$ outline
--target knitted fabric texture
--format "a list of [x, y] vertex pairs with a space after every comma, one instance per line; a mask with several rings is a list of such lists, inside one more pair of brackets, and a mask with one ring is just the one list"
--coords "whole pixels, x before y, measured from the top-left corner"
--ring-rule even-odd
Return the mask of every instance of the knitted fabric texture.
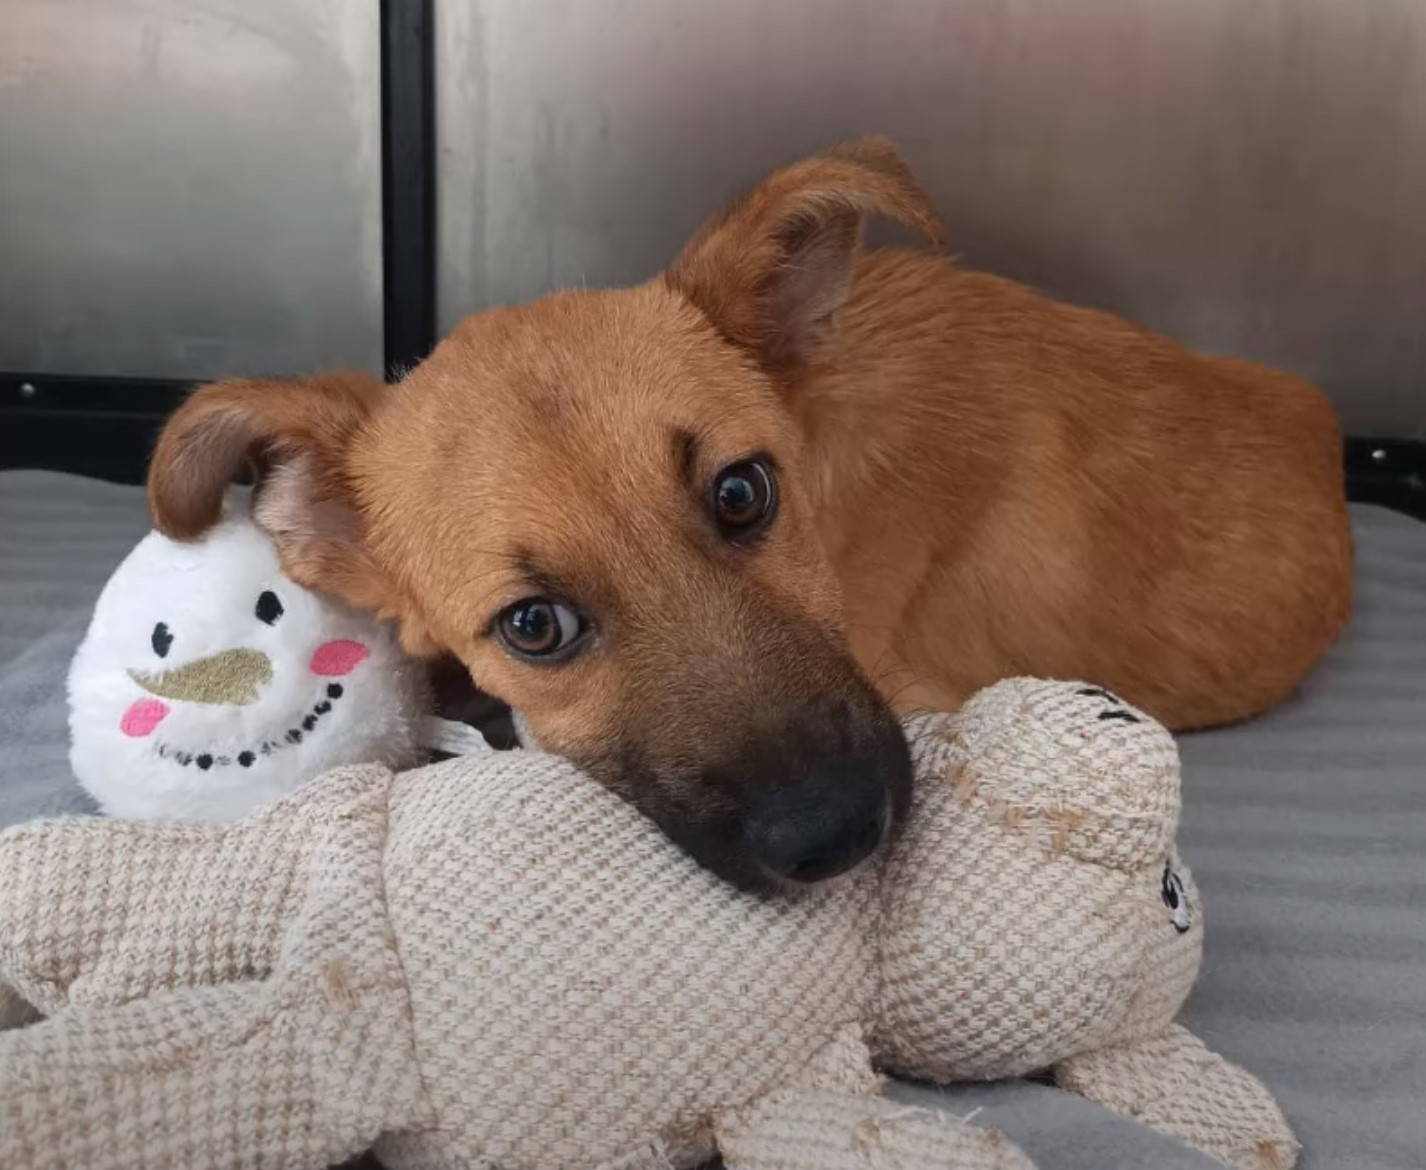
[[1176, 1026], [1146, 1040], [1073, 1058], [1055, 1068], [1057, 1084], [1141, 1119], [1232, 1166], [1248, 1170], [1279, 1170], [1295, 1164], [1301, 1147], [1282, 1124], [1279, 1106], [1258, 1080], [1206, 1048], [1203, 1043], [1182, 1027]]
[[528, 752], [463, 759], [394, 777], [380, 769], [342, 769], [241, 825], [210, 830], [66, 820], [0, 834], [0, 979], [53, 1018], [0, 1036], [0, 1165], [208, 1170], [242, 1166], [321, 1167], [371, 1143], [391, 1168], [688, 1167], [719, 1151], [729, 1169], [1024, 1170], [1024, 1157], [1002, 1138], [953, 1121], [898, 1110], [880, 1098], [864, 1039], [887, 1067], [925, 1078], [1000, 1076], [1053, 1065], [1073, 1089], [1145, 1119], [1239, 1166], [1239, 1150], [1272, 1151], [1271, 1170], [1288, 1166], [1296, 1145], [1265, 1088], [1228, 1062], [1189, 1062], [1200, 1089], [1165, 1103], [1153, 1095], [1152, 1040], [1178, 1036], [1171, 1021], [1197, 970], [1202, 925], [1190, 876], [1173, 855], [1178, 760], [1163, 729], [1094, 688], [1018, 680], [986, 690], [958, 713], [908, 723], [919, 787], [909, 825], [880, 865], [797, 896], [759, 897], [731, 890], [686, 858], [638, 813], [560, 760]]
[[[0, 1160], [13, 1167], [319, 1166], [361, 1152], [385, 1129], [425, 1118], [399, 963], [382, 904], [381, 866], [390, 773], [368, 768], [335, 778], [306, 801], [300, 873], [293, 835], [272, 831], [214, 831], [211, 842], [239, 843], [230, 854], [194, 847], [194, 832], [156, 827], [147, 841], [141, 828], [94, 821], [28, 827], [7, 836], [27, 864], [15, 866], [7, 849], [5, 877], [39, 859], [68, 880], [48, 891], [53, 907], [76, 907], [67, 931], [56, 936], [67, 959], [48, 979], [32, 964], [24, 982], [98, 1005], [112, 1005], [134, 991], [132, 974], [119, 977], [102, 912], [132, 913], [136, 939], [148, 937], [164, 960], [142, 968], [155, 980], [150, 995], [101, 1010], [70, 1006], [45, 1023], [4, 1035], [0, 1055]], [[251, 909], [264, 914], [276, 895], [262, 888], [274, 865], [278, 887], [296, 886], [292, 917], [275, 951], [270, 931], [259, 929], [235, 955], [222, 955], [204, 861], [222, 860], [213, 876], [225, 883], [260, 887]], [[194, 986], [265, 960], [271, 978]], [[248, 829], [273, 830], [288, 819], [276, 812]], [[131, 873], [145, 867], [151, 880], [134, 885]], [[6, 940], [12, 938], [13, 917], [0, 918]], [[80, 892], [101, 890], [113, 876], [111, 891], [84, 899]], [[107, 847], [84, 849], [97, 836]]]
[[876, 1089], [880, 1079], [873, 1074], [859, 1029], [845, 1029], [799, 1072], [798, 1079], [743, 1108], [726, 1112], [715, 1121], [716, 1144], [726, 1163], [742, 1170], [849, 1170], [886, 1165], [953, 1165], [959, 1170], [1035, 1170], [1029, 1160], [996, 1130], [973, 1127], [947, 1115], [898, 1105], [885, 1100], [866, 1101], [866, 1095]]
[[[1172, 1019], [1192, 986], [1201, 957], [1202, 923], [1180, 934], [1161, 895], [1165, 869], [1178, 874], [1191, 907], [1198, 902], [1191, 876], [1172, 854], [1179, 804], [1179, 758], [1165, 729], [1099, 690], [1041, 682], [998, 693], [999, 703], [972, 702], [954, 723], [929, 718], [911, 726], [920, 783], [898, 858], [917, 870], [917, 880], [888, 882], [882, 931], [883, 1027], [878, 1046], [890, 1070], [945, 1081], [1020, 1076], [1121, 1039], [1160, 1031]], [[934, 860], [955, 857], [954, 867]]]
[[[474, 785], [468, 768], [436, 768], [394, 795], [387, 869], [388, 902], [410, 988], [416, 1040], [440, 1131], [382, 1144], [378, 1153], [395, 1163], [454, 1165], [477, 1133], [481, 1158], [501, 1167], [578, 1166], [612, 1161], [656, 1137], [688, 1160], [709, 1154], [708, 1114], [714, 1109], [756, 1098], [767, 1085], [793, 1080], [838, 1029], [860, 1021], [870, 998], [875, 877], [784, 899], [754, 900], [724, 884], [644, 827], [623, 802], [546, 757], [531, 754], [509, 759], [499, 784]], [[481, 988], [479, 1001], [451, 1011], [469, 987]]]
[[878, 1101], [869, 1109], [858, 1099], [835, 1094], [811, 1092], [772, 1097], [718, 1126], [718, 1144], [726, 1163], [748, 1170], [851, 1170], [888, 1165], [954, 1166], [959, 1170], [1034, 1170], [1032, 1162], [997, 1130], [974, 1127], [949, 1116]]
[[0, 971], [22, 996], [48, 1015], [70, 1002], [113, 1005], [164, 988], [266, 978], [271, 973], [284, 933], [306, 891], [311, 868], [319, 854], [307, 850], [319, 806], [336, 808], [370, 790], [385, 793], [390, 773], [379, 767], [333, 772], [301, 805], [306, 815], [294, 818], [284, 803], [249, 820], [221, 828], [92, 820], [26, 823], [5, 833], [5, 888], [0, 897]]

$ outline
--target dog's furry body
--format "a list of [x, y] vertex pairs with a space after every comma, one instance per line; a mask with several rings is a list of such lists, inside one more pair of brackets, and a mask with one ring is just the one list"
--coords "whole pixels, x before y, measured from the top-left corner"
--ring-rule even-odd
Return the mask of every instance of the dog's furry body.
[[865, 256], [836, 337], [793, 397], [808, 448], [822, 538], [837, 570], [856, 656], [898, 706], [952, 709], [977, 689], [1013, 672], [1097, 680], [1179, 729], [1237, 721], [1283, 700], [1335, 640], [1351, 608], [1351, 552], [1336, 414], [1317, 390], [1290, 375], [1246, 362], [1203, 357], [1108, 314], [1057, 303], [1013, 283], [915, 254], [885, 251]]
[[[1283, 698], [1335, 639], [1350, 609], [1351, 558], [1335, 415], [1318, 392], [1291, 376], [1246, 363], [1200, 357], [1107, 314], [1072, 308], [929, 254], [859, 250], [863, 217], [885, 213], [934, 238], [935, 214], [892, 149], [877, 141], [839, 149], [782, 170], [703, 227], [665, 274], [635, 289], [570, 292], [469, 318], [399, 385], [389, 390], [355, 374], [292, 383], [218, 383], [184, 404], [161, 438], [149, 485], [159, 527], [182, 538], [205, 530], [232, 469], [257, 449], [271, 466], [258, 508], [295, 579], [396, 618], [411, 649], [454, 653], [481, 687], [511, 702], [545, 745], [570, 755], [649, 812], [694, 853], [735, 879], [832, 873], [864, 856], [904, 800], [909, 769], [889, 708], [951, 707], [992, 680], [1014, 674], [1094, 678], [1177, 728], [1241, 719]], [[542, 630], [567, 618], [579, 628], [569, 651], [540, 658], [512, 651], [510, 615], [533, 598], [545, 603]], [[762, 508], [756, 527], [730, 528], [722, 490]]]

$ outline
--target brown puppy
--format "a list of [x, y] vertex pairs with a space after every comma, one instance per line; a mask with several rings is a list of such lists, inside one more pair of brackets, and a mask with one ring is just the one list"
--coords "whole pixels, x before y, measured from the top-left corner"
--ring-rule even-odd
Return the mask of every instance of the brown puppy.
[[872, 140], [787, 167], [705, 225], [667, 272], [635, 289], [564, 293], [471, 317], [395, 388], [341, 373], [298, 382], [225, 382], [201, 390], [174, 415], [155, 454], [149, 486], [158, 526], [179, 539], [203, 533], [235, 468], [256, 453], [269, 465], [258, 510], [297, 580], [396, 618], [411, 649], [456, 654], [479, 686], [515, 706], [542, 744], [571, 756], [648, 812], [696, 856], [734, 880], [814, 880], [849, 868], [875, 847], [906, 797], [907, 755], [889, 708], [950, 707], [995, 678], [1020, 673], [1096, 679], [1178, 728], [1240, 719], [1282, 699], [1336, 638], [1350, 607], [1351, 560], [1335, 414], [1318, 392], [1291, 376], [1242, 362], [1200, 357], [1105, 313], [1072, 308], [929, 254], [859, 248], [864, 216], [888, 215], [935, 239], [939, 224], [893, 148]]

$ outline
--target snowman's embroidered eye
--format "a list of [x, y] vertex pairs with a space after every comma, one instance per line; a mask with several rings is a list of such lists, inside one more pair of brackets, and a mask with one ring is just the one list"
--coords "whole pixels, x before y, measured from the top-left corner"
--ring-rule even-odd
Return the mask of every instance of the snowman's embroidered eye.
[[268, 625], [275, 625], [284, 613], [284, 609], [277, 595], [271, 591], [263, 591], [257, 600], [255, 612], [258, 619]]
[[1182, 879], [1170, 866], [1166, 866], [1163, 873], [1161, 885], [1162, 899], [1171, 912], [1174, 929], [1180, 934], [1188, 932], [1192, 924], [1191, 910]]
[[166, 657], [173, 643], [173, 636], [165, 622], [160, 622], [155, 625], [151, 634], [151, 645], [156, 655], [161, 658]]

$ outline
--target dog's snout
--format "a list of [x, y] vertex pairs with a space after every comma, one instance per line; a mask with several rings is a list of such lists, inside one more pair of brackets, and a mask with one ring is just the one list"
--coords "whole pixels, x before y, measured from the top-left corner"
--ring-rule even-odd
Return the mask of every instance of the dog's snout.
[[713, 649], [696, 680], [649, 697], [652, 701], [627, 723], [618, 753], [595, 753], [580, 762], [632, 801], [696, 861], [739, 887], [759, 892], [811, 885], [845, 874], [872, 856], [897, 830], [911, 801], [911, 754], [899, 719], [848, 654], [825, 629], [786, 620], [768, 645]]
[[878, 776], [858, 780], [832, 776], [811, 778], [794, 787], [776, 789], [751, 810], [746, 830], [748, 847], [754, 862], [774, 878], [800, 883], [814, 883], [845, 873], [870, 856], [880, 845], [890, 821], [891, 790]]
[[877, 851], [904, 813], [909, 801], [911, 770], [909, 751], [899, 723], [868, 688], [857, 704], [821, 705], [742, 744], [737, 829], [726, 856], [713, 861], [722, 872], [747, 874], [750, 883], [813, 884], [849, 872]]

